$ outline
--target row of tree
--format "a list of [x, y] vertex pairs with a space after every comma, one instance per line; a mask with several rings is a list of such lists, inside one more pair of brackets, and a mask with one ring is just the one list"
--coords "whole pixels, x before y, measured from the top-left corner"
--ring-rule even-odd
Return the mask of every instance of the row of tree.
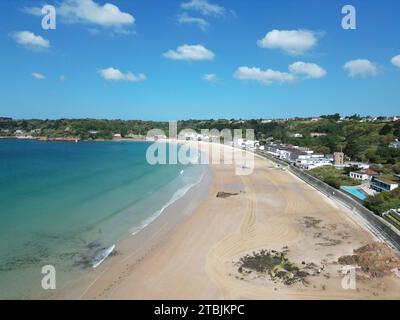
[[[322, 116], [319, 121], [313, 121], [302, 119], [266, 122], [260, 119], [244, 120], [225, 119], [195, 120], [178, 121], [178, 131], [185, 128], [189, 128], [199, 131], [203, 129], [243, 129], [254, 129], [256, 139], [263, 141], [270, 138], [286, 143], [311, 148], [317, 152], [325, 154], [330, 154], [337, 151], [342, 151], [353, 160], [362, 161], [390, 166], [396, 166], [400, 161], [400, 149], [388, 148], [389, 142], [400, 138], [400, 121], [392, 122], [360, 122], [356, 116], [353, 120], [345, 121], [340, 121], [340, 114]], [[82, 139], [111, 139], [114, 134], [120, 134], [124, 137], [131, 134], [138, 135], [146, 135], [149, 130], [156, 128], [164, 131], [168, 136], [168, 122], [129, 120], [68, 119], [50, 120], [14, 120], [0, 117], [0, 134], [5, 135], [11, 135], [17, 130], [28, 132], [36, 130], [33, 134], [50, 137], [78, 137]], [[294, 133], [300, 133], [302, 138], [294, 137]], [[319, 133], [319, 136], [311, 135], [313, 133]]]

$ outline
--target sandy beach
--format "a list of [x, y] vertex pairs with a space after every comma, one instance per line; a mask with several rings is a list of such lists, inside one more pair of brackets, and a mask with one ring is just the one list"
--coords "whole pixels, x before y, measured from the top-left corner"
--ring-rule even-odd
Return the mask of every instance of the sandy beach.
[[[376, 241], [372, 234], [355, 218], [351, 212], [320, 193], [290, 173], [278, 167], [268, 160], [256, 156], [254, 172], [246, 176], [235, 175], [234, 165], [218, 164], [210, 165], [211, 170], [206, 189], [193, 190], [190, 194], [190, 200], [178, 215], [168, 213], [161, 217], [145, 230], [131, 239], [126, 240], [117, 250], [122, 253], [109, 259], [100, 268], [98, 277], [83, 289], [78, 298], [85, 299], [394, 299], [399, 299], [400, 281], [394, 274], [368, 279], [357, 277], [357, 290], [346, 290], [342, 288], [341, 266], [338, 262], [339, 257], [353, 254], [353, 250]], [[245, 275], [239, 272], [237, 264], [241, 257], [262, 249], [266, 250], [287, 251], [287, 258], [296, 265], [313, 264], [318, 272], [308, 277], [306, 282], [288, 285], [256, 273]], [[225, 197], [217, 197], [218, 191], [227, 193]], [[168, 211], [180, 210], [178, 204]]]

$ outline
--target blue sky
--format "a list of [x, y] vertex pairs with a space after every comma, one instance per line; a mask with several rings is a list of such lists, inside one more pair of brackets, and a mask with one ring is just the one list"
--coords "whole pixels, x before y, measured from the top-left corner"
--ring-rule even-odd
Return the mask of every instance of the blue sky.
[[[0, 116], [11, 116], [17, 118], [76, 118], [80, 117], [158, 120], [220, 118], [269, 118], [318, 115], [338, 112], [343, 114], [400, 115], [400, 2], [396, 0], [335, 1], [305, 0], [262, 1], [258, 0], [179, 0], [77, 0], [37, 1], [7, 0], [0, 3], [0, 83]], [[42, 17], [38, 11], [45, 3], [56, 6], [57, 26], [56, 30], [44, 30], [41, 25]], [[356, 8], [357, 30], [343, 30], [341, 7], [351, 3]]]

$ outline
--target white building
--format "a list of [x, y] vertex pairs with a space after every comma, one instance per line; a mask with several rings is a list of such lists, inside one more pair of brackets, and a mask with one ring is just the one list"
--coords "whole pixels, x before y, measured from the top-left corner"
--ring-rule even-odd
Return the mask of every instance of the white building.
[[240, 138], [241, 139], [237, 139], [236, 144], [238, 146], [242, 148], [250, 149], [254, 149], [259, 147], [260, 145], [259, 141], [255, 140], [244, 139]]
[[370, 165], [365, 163], [359, 162], [346, 162], [345, 165], [347, 167], [351, 167], [359, 169], [368, 169]]
[[281, 159], [289, 160], [290, 158], [291, 152], [275, 145], [267, 145], [266, 148], [266, 153], [274, 157]]
[[304, 159], [300, 159], [296, 161], [296, 166], [309, 170], [319, 167], [324, 166], [331, 166], [332, 164], [330, 160], [330, 159], [323, 157], [321, 158], [314, 158]]
[[376, 177], [374, 176], [371, 181], [371, 188], [379, 192], [383, 191], [387, 191], [389, 192], [399, 187], [400, 181], [399, 177], [387, 176], [382, 176]]
[[400, 148], [400, 141], [397, 140], [392, 142], [389, 144], [390, 149], [391, 148], [396, 148], [396, 149]]
[[291, 155], [291, 151], [283, 149], [277, 149], [276, 152], [279, 156], [279, 158], [287, 160], [290, 160]]
[[298, 160], [316, 159], [325, 158], [323, 154], [315, 154], [313, 150], [310, 150], [306, 148], [302, 148], [292, 147], [291, 150], [290, 160], [294, 162], [295, 162]]
[[320, 137], [325, 136], [328, 134], [324, 133], [312, 132], [310, 134], [311, 137]]
[[362, 169], [364, 170], [353, 171], [349, 173], [350, 177], [354, 179], [363, 181], [367, 180], [371, 180], [373, 176], [379, 175], [378, 174], [378, 173], [370, 169]]
[[22, 130], [16, 130], [15, 133], [15, 135], [23, 135], [26, 133]]

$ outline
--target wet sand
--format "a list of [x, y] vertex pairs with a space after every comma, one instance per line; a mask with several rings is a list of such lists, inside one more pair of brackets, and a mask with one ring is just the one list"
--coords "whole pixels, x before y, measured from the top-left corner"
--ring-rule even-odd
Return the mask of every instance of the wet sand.
[[[87, 286], [79, 298], [86, 299], [399, 299], [400, 279], [392, 275], [377, 279], [357, 279], [357, 290], [343, 290], [341, 268], [337, 261], [340, 256], [353, 254], [353, 250], [376, 240], [373, 236], [351, 212], [320, 193], [290, 173], [279, 168], [268, 160], [256, 156], [254, 172], [247, 176], [236, 175], [234, 165], [211, 164], [212, 178], [206, 195], [199, 201], [201, 193], [191, 192], [189, 202], [194, 204], [186, 214], [180, 216], [176, 224], [164, 228], [168, 215], [157, 221], [137, 238], [126, 241], [120, 249], [125, 253], [112, 258], [103, 265], [99, 276]], [[261, 249], [280, 251], [287, 248], [290, 261], [300, 266], [305, 263], [313, 263], [321, 272], [307, 278], [307, 284], [297, 283], [289, 286], [256, 273], [245, 276], [239, 272], [236, 263], [245, 255]], [[233, 193], [226, 197], [217, 197], [218, 192]]]

